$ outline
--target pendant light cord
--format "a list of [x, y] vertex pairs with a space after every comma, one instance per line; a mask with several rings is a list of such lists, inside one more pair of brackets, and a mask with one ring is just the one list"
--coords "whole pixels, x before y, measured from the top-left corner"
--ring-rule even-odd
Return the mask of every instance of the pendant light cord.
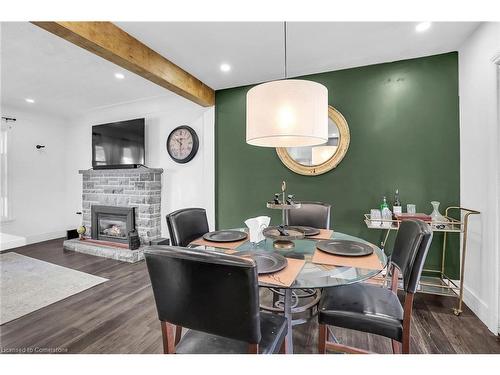
[[285, 77], [283, 78], [287, 79], [287, 23], [288, 22], [284, 21], [284, 69]]

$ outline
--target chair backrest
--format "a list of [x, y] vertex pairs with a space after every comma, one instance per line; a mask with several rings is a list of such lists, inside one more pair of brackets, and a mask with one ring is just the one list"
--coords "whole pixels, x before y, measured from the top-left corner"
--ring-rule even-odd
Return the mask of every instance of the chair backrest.
[[259, 344], [261, 337], [259, 307], [259, 294], [256, 265], [253, 260], [212, 251], [168, 246], [153, 246], [145, 249], [144, 253], [156, 303], [159, 319], [183, 327], [247, 342], [251, 344]]
[[187, 208], [172, 212], [166, 216], [168, 231], [169, 229], [171, 244], [174, 246], [187, 246], [189, 243], [205, 234], [209, 231], [208, 223], [205, 209], [201, 208]]
[[394, 246], [393, 252], [391, 256], [391, 263], [398, 267], [403, 277], [404, 289], [406, 293], [415, 293], [422, 271], [429, 247], [431, 243], [433, 235], [431, 228], [428, 224], [420, 220], [405, 220], [400, 225]]
[[322, 229], [330, 229], [330, 217], [331, 205], [321, 202], [301, 201], [301, 207], [297, 209], [286, 210], [286, 214], [287, 224], [291, 226], [307, 226]]

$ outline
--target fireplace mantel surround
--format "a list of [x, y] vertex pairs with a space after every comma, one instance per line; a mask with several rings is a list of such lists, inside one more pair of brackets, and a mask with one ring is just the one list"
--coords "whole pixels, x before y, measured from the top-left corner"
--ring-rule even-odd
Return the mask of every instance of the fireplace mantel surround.
[[162, 169], [140, 167], [128, 169], [115, 169], [79, 170], [83, 178], [82, 203], [83, 223], [87, 228], [87, 234], [91, 234], [91, 206], [95, 204], [119, 207], [136, 207], [136, 214], [135, 223], [142, 244], [149, 244], [150, 241], [160, 237], [161, 233], [161, 181]]
[[[96, 205], [118, 207], [135, 207], [135, 227], [138, 233], [142, 245], [148, 245], [150, 241], [159, 238], [161, 234], [161, 180], [163, 169], [159, 168], [152, 168], [141, 167], [128, 169], [92, 169], [79, 171], [82, 176], [82, 223], [87, 229], [86, 235], [89, 239], [92, 233], [91, 206]], [[65, 249], [79, 251], [115, 259], [133, 262], [142, 259], [142, 251], [135, 251], [117, 248], [113, 251], [108, 247], [101, 251], [88, 243], [84, 245], [84, 241], [70, 240], [65, 242]]]

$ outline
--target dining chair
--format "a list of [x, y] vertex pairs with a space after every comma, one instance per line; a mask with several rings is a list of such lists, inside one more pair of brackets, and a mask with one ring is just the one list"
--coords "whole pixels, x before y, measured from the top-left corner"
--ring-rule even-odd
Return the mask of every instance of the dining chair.
[[[287, 333], [287, 321], [283, 316], [259, 311], [259, 294], [256, 264], [254, 260], [207, 250], [197, 250], [180, 247], [163, 246], [146, 248], [144, 253], [156, 304], [159, 319], [161, 323], [164, 353], [202, 353], [206, 354], [259, 353], [266, 354], [283, 352], [285, 348], [285, 337]], [[181, 338], [182, 327], [189, 329]]]
[[[361, 283], [329, 288], [324, 289], [320, 302], [318, 318], [319, 326], [319, 338], [318, 351], [322, 354], [326, 353], [327, 348], [346, 353], [368, 353], [367, 351], [328, 341], [331, 332], [328, 326], [335, 326], [375, 334], [392, 339], [392, 348], [394, 353], [409, 353], [410, 347], [410, 329], [413, 300], [433, 234], [428, 224], [419, 220], [408, 220], [401, 223], [395, 242], [393, 252], [390, 258], [388, 270], [391, 277], [390, 289], [385, 287], [368, 283]], [[402, 288], [405, 294], [403, 307], [397, 295], [400, 273], [402, 277]]]
[[185, 208], [172, 212], [166, 216], [167, 225], [170, 235], [171, 244], [174, 246], [186, 246], [191, 242], [209, 232], [208, 222], [205, 209], [201, 208]]
[[323, 202], [306, 201], [296, 202], [297, 203], [301, 203], [301, 207], [296, 209], [286, 210], [286, 224], [292, 226], [307, 226], [319, 229], [330, 229], [330, 217], [331, 205]]

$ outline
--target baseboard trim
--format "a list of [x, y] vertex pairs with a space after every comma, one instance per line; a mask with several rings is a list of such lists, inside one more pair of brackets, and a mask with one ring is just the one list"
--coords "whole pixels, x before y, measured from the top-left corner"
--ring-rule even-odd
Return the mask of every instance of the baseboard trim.
[[14, 240], [10, 241], [5, 241], [7, 242], [1, 244], [0, 252], [9, 250], [28, 245], [45, 241], [59, 238], [66, 237], [66, 231], [57, 231], [53, 232], [50, 232], [32, 235], [25, 237], [17, 236], [18, 238]]
[[58, 231], [45, 233], [36, 235], [28, 236], [27, 239], [27, 244], [31, 244], [45, 241], [60, 238], [66, 237], [66, 232], [65, 230], [63, 231]]
[[17, 236], [13, 236], [7, 240], [3, 238], [2, 237], [2, 241], [0, 241], [0, 252], [6, 251], [8, 250], [26, 245], [26, 238]]
[[[487, 327], [492, 333], [497, 334], [499, 327], [497, 327], [498, 323], [498, 317], [494, 318], [491, 317], [491, 312], [487, 304], [480, 298], [470, 289], [464, 285], [464, 302], [474, 313]], [[490, 322], [494, 319], [494, 324]]]

